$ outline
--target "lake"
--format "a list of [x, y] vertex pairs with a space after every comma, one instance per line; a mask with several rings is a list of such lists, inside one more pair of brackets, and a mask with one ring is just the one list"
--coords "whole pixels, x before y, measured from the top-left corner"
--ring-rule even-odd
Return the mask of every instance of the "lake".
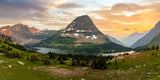
[[[52, 52], [58, 54], [66, 54], [68, 53], [57, 49], [50, 48], [40, 47], [34, 47], [32, 48], [36, 49], [37, 52], [41, 53], [45, 53], [45, 54], [49, 52]], [[125, 51], [127, 52], [123, 52], [109, 53], [105, 53], [107, 54], [101, 53], [102, 56], [110, 56], [108, 55], [113, 56], [123, 55], [124, 53], [133, 54], [136, 52], [134, 51]], [[85, 53], [85, 55], [99, 55], [99, 53]]]
[[59, 54], [65, 54], [68, 53], [60, 50], [59, 50], [51, 48], [39, 47], [34, 47], [34, 50], [35, 48], [37, 52], [41, 53], [45, 53], [45, 54], [49, 52], [51, 52]]
[[[57, 49], [50, 48], [40, 47], [33, 47], [33, 49], [37, 52], [41, 53], [45, 53], [45, 54], [49, 52], [52, 52], [58, 54], [67, 54], [69, 52], [65, 52]], [[100, 53], [83, 53], [80, 54], [86, 55], [98, 55]], [[75, 54], [79, 54], [81, 53], [75, 53]]]

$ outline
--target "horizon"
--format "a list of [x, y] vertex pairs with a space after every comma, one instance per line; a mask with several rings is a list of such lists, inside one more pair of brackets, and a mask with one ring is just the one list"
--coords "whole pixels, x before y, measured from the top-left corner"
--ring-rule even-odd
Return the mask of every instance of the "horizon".
[[[15, 25], [13, 24], [21, 23], [29, 26], [30, 27], [34, 27], [40, 29], [49, 29], [56, 30], [64, 28], [70, 23], [77, 17], [83, 15], [89, 15], [93, 21], [100, 31], [101, 31], [105, 34], [108, 34], [118, 39], [118, 40], [122, 38], [126, 37], [135, 32], [142, 33], [146, 32], [153, 28], [156, 24], [156, 23], [160, 21], [158, 18], [160, 17], [160, 6], [159, 8], [160, 0], [137, 0], [133, 1], [129, 0], [128, 1], [122, 0], [117, 0], [119, 1], [113, 0], [109, 0], [105, 1], [105, 0], [100, 1], [96, 0], [81, 0], [83, 1], [79, 2], [76, 0], [45, 0], [47, 1], [39, 0], [26, 0], [28, 1], [22, 0], [1, 0], [0, 3], [0, 12], [1, 10], [0, 17], [0, 26]], [[88, 4], [87, 6], [84, 4]]]

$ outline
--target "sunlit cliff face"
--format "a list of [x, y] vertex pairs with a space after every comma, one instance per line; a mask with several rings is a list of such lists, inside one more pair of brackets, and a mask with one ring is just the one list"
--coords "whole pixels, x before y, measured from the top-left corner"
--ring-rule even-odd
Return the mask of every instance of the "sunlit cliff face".
[[98, 28], [105, 34], [109, 34], [114, 37], [119, 38], [127, 36], [132, 33], [137, 32], [138, 32], [142, 33], [147, 31], [154, 27], [155, 24], [159, 21], [160, 21], [160, 0], [80, 0], [82, 1], [76, 0], [0, 0], [0, 26], [11, 25], [18, 23], [21, 23], [41, 29], [47, 29], [45, 28], [52, 29], [59, 29], [64, 28], [74, 19], [78, 16], [84, 15], [89, 15], [92, 19]]

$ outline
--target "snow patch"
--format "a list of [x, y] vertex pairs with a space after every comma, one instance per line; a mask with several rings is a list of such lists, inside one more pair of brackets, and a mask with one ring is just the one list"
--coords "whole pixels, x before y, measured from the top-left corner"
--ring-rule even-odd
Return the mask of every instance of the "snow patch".
[[75, 32], [88, 32], [85, 30], [78, 30]]
[[91, 38], [89, 39], [93, 40], [99, 38], [95, 35], [91, 35], [93, 36], [86, 36], [87, 39]]
[[80, 35], [78, 33], [74, 33], [75, 37], [76, 36]]
[[2, 29], [2, 32], [6, 31], [6, 29]]
[[34, 39], [30, 39], [28, 40], [26, 41], [28, 42], [33, 40]]
[[86, 36], [87, 39], [91, 38], [93, 36]]
[[74, 28], [68, 28], [67, 31], [75, 30], [74, 29]]
[[92, 36], [93, 39], [97, 39], [98, 37], [95, 35]]

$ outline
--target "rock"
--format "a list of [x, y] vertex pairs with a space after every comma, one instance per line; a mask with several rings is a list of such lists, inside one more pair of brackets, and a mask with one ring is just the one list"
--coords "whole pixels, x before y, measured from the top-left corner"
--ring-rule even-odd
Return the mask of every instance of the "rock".
[[81, 80], [86, 80], [83, 78], [81, 78]]
[[146, 64], [142, 65], [145, 66], [146, 66]]
[[24, 65], [24, 63], [20, 61], [17, 62], [19, 63], [17, 64]]
[[8, 65], [8, 68], [12, 68], [12, 65]]
[[38, 68], [35, 68], [37, 67], [33, 68], [35, 70]]
[[151, 75], [151, 73], [149, 72], [146, 74]]

